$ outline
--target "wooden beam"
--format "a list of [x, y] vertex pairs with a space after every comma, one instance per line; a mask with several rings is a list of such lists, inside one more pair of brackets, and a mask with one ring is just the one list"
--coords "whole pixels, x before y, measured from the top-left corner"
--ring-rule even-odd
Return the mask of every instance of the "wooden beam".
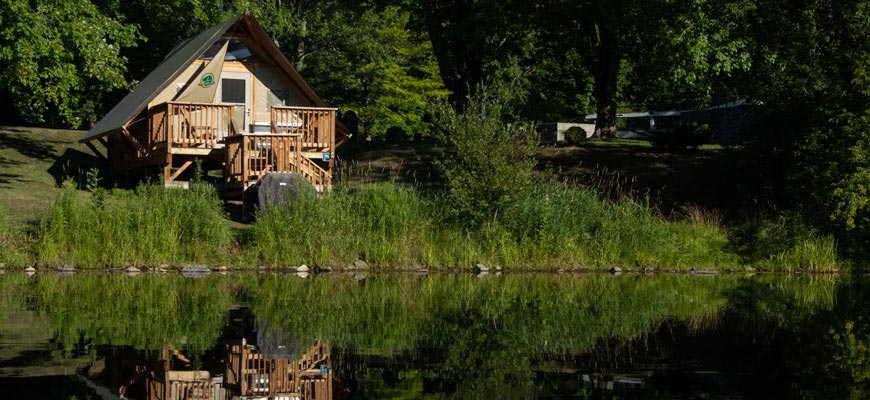
[[169, 180], [169, 181], [173, 181], [191, 165], [193, 164], [193, 161], [189, 160], [182, 164], [182, 166], [177, 169], [171, 176]]
[[172, 154], [187, 155], [191, 155], [206, 156], [219, 153], [223, 151], [223, 146], [219, 147], [211, 148], [186, 148], [178, 147], [172, 148]]
[[97, 138], [97, 139], [107, 150], [108, 151], [109, 146], [107, 141], [102, 137]]
[[108, 162], [108, 159], [101, 153], [98, 150], [92, 143], [91, 141], [86, 141], [85, 144], [97, 157], [106, 162]]

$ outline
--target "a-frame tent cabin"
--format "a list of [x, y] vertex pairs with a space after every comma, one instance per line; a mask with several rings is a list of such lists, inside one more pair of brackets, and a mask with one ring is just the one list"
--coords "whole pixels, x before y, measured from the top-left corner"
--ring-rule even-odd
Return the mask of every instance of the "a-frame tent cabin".
[[202, 159], [206, 166], [222, 168], [228, 194], [238, 194], [270, 172], [301, 174], [320, 190], [327, 190], [331, 184], [332, 155], [336, 147], [349, 138], [349, 133], [336, 119], [336, 109], [327, 107], [293, 67], [262, 27], [248, 12], [234, 17], [181, 43], [145, 78], [80, 140], [96, 152], [95, 141], [106, 147], [108, 160], [115, 170], [161, 167], [167, 184], [180, 178], [196, 159]]

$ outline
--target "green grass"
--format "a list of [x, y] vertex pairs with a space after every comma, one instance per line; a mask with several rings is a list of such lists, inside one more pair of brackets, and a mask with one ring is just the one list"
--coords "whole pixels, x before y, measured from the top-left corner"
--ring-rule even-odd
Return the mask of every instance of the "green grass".
[[0, 205], [0, 262], [9, 266], [21, 266], [30, 264], [34, 261], [29, 249], [31, 241], [29, 235], [24, 231], [20, 225], [12, 223], [4, 206]]
[[96, 159], [87, 147], [76, 141], [82, 135], [82, 131], [35, 128], [9, 127], [0, 127], [0, 208], [8, 209], [10, 224], [21, 224], [39, 219], [48, 209], [61, 191], [59, 183], [66, 178], [78, 180], [90, 168], [96, 166]]

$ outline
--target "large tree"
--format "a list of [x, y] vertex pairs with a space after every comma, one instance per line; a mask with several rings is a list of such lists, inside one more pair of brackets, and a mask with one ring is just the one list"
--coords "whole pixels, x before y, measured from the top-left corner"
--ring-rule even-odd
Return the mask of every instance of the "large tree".
[[308, 11], [304, 35], [293, 48], [298, 58], [297, 65], [310, 84], [329, 102], [345, 109], [357, 111], [363, 135], [382, 134], [390, 127], [397, 126], [408, 132], [424, 130], [423, 118], [428, 101], [433, 98], [446, 95], [428, 37], [423, 33], [412, 30], [409, 12], [397, 6], [380, 6], [376, 4], [364, 3], [343, 8], [322, 6]]
[[561, 45], [585, 54], [588, 69], [593, 78], [593, 93], [597, 114], [595, 136], [606, 137], [614, 135], [617, 111], [620, 101], [643, 107], [654, 107], [693, 98], [697, 104], [707, 101], [716, 78], [750, 67], [747, 44], [739, 32], [748, 2], [743, 0], [714, 1], [710, 0], [680, 0], [664, 1], [628, 0], [616, 2], [601, 0], [557, 0], [547, 4], [548, 26], [560, 32], [560, 36], [571, 34], [577, 39], [561, 41]]
[[100, 100], [106, 92], [130, 87], [131, 83], [126, 76], [126, 59], [121, 56], [121, 50], [137, 44], [137, 30], [105, 15], [89, 0], [50, 1], [4, 0], [0, 5], [0, 91], [7, 94], [21, 116], [33, 124], [49, 123], [78, 127], [84, 119], [93, 119], [100, 106]]
[[[428, 33], [445, 87], [452, 93], [452, 99], [457, 106], [461, 106], [469, 95], [474, 92], [499, 91], [501, 96], [524, 97], [527, 86], [519, 81], [526, 78], [528, 66], [536, 45], [535, 35], [536, 31], [535, 20], [537, 5], [533, 2], [517, 0], [435, 0], [410, 2], [417, 19], [417, 27]], [[503, 90], [506, 86], [511, 90]]]

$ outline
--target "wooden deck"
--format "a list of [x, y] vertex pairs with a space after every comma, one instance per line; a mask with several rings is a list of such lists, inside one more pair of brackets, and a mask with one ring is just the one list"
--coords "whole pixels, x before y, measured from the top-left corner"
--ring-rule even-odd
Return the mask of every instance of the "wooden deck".
[[[198, 158], [222, 164], [227, 191], [239, 191], [257, 183], [266, 173], [298, 173], [311, 182], [319, 192], [331, 188], [331, 159], [335, 146], [336, 124], [336, 109], [331, 108], [275, 106], [271, 108], [268, 132], [251, 132], [243, 127], [243, 116], [237, 105], [198, 103], [167, 102], [148, 108], [143, 118], [105, 145], [112, 149], [111, 154], [116, 154], [112, 163], [117, 169], [127, 169], [145, 166], [162, 166], [164, 180], [168, 184], [179, 179]], [[264, 126], [260, 121], [254, 126]]]

